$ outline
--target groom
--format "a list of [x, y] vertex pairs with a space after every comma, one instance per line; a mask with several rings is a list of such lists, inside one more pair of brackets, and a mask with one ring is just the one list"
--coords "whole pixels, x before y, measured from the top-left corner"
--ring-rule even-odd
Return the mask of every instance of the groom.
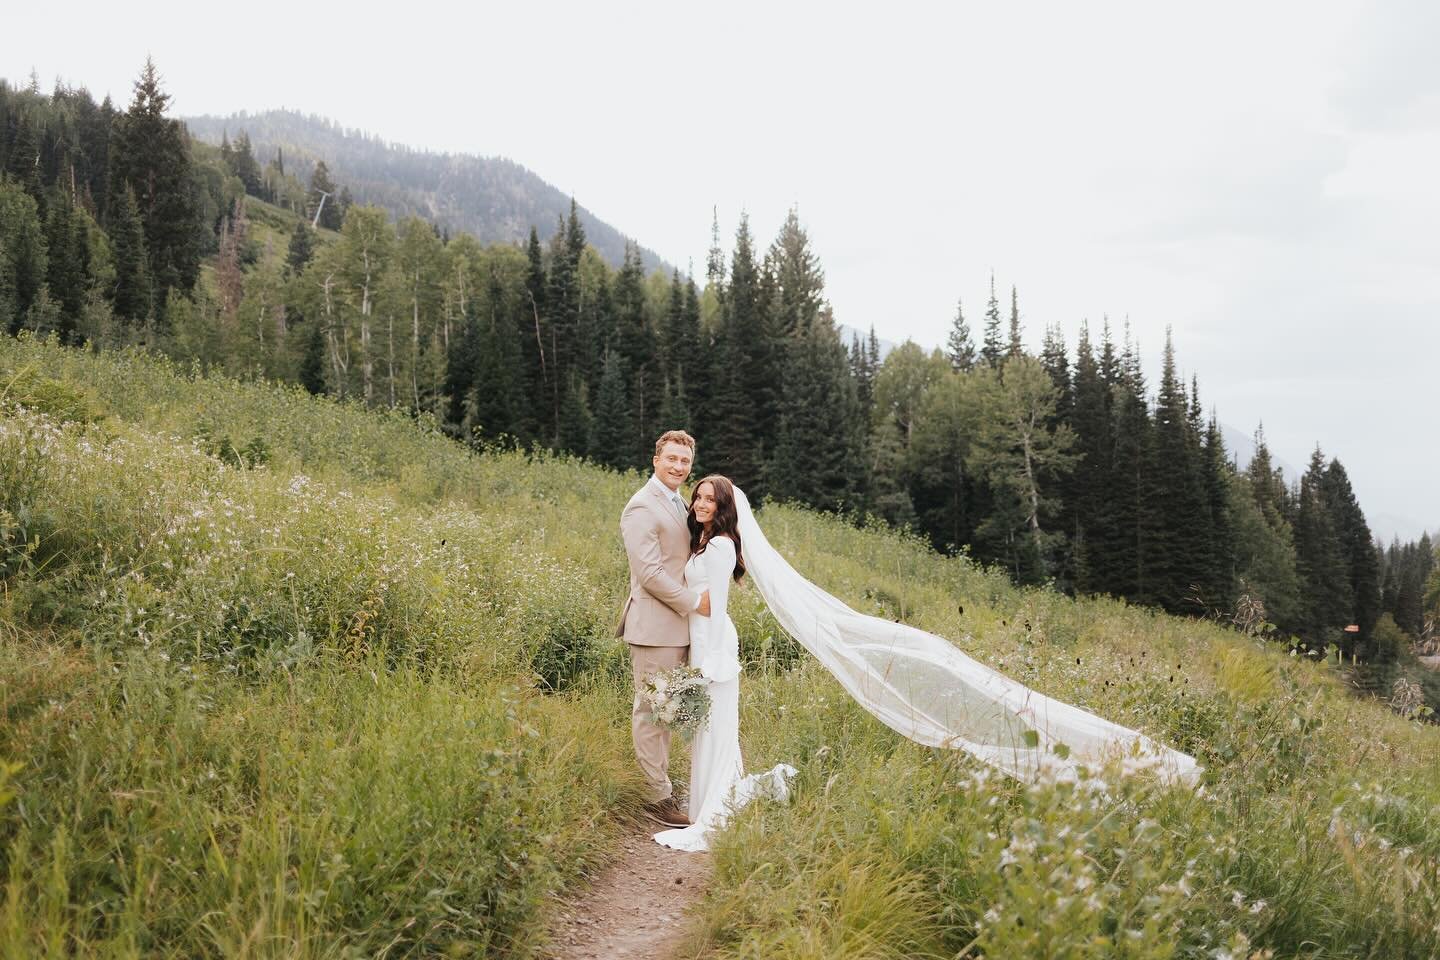
[[684, 585], [684, 568], [689, 557], [690, 535], [686, 520], [687, 508], [679, 492], [693, 465], [695, 441], [686, 431], [668, 431], [656, 441], [653, 476], [629, 500], [619, 521], [631, 573], [628, 595], [616, 636], [624, 638], [629, 647], [635, 696], [632, 708], [632, 735], [637, 758], [651, 789], [646, 814], [668, 828], [689, 826], [687, 813], [675, 799], [668, 775], [670, 732], [652, 723], [641, 696], [646, 678], [685, 664], [690, 640], [687, 618], [692, 613], [709, 616], [709, 594], [698, 594]]

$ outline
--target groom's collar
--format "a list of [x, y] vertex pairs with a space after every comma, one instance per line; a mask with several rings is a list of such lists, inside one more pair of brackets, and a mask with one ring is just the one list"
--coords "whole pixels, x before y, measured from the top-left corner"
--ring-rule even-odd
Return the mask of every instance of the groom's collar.
[[668, 501], [672, 494], [679, 495], [679, 491], [673, 491], [661, 481], [657, 474], [652, 473], [649, 481], [661, 494]]

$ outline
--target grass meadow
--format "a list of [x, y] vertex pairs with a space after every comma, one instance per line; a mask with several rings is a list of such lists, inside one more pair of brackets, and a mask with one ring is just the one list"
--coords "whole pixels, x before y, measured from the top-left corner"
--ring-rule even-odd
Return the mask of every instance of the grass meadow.
[[[553, 893], [599, 867], [643, 796], [628, 737], [628, 661], [612, 632], [626, 578], [617, 514], [641, 479], [558, 457], [470, 451], [411, 418], [310, 397], [292, 388], [209, 377], [139, 353], [96, 354], [0, 339], [0, 957], [283, 957], [534, 956]], [[1348, 693], [1338, 672], [1209, 623], [1172, 618], [1103, 598], [1071, 600], [934, 553], [912, 537], [773, 505], [761, 514], [769, 538], [808, 576], [857, 607], [933, 630], [1018, 679], [1197, 754], [1208, 769], [1203, 791], [1172, 790], [1100, 769], [1078, 784], [1023, 787], [958, 756], [910, 745], [870, 718], [775, 627], [753, 589], [739, 589], [735, 614], [746, 660], [741, 733], [749, 767], [788, 761], [800, 769], [794, 802], [747, 807], [715, 847], [715, 877], [692, 927], [688, 951], [714, 957], [1391, 958], [1440, 956], [1440, 733]]]

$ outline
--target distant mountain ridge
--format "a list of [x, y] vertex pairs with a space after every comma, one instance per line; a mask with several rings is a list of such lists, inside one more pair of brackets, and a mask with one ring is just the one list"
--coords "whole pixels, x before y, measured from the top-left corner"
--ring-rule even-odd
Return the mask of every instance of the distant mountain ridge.
[[[356, 202], [384, 207], [396, 218], [414, 215], [451, 230], [471, 233], [483, 243], [505, 242], [524, 243], [533, 224], [543, 242], [553, 235], [558, 219], [569, 214], [571, 197], [519, 163], [506, 158], [434, 152], [394, 143], [358, 130], [347, 128], [323, 117], [284, 109], [222, 116], [206, 115], [184, 118], [193, 137], [217, 145], [226, 132], [232, 140], [243, 131], [249, 136], [256, 159], [263, 165], [274, 159], [277, 148], [283, 148], [286, 169], [306, 182], [317, 161], [324, 160], [336, 184], [349, 188]], [[582, 206], [577, 208], [589, 242], [613, 266], [622, 263], [627, 236]], [[646, 270], [670, 267], [656, 253], [641, 246], [640, 251]]]

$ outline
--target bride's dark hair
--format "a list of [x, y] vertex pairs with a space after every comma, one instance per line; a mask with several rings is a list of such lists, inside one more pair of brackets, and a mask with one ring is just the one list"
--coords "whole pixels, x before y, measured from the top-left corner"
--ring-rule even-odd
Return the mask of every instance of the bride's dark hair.
[[[745, 573], [738, 523], [738, 514], [733, 486], [730, 480], [722, 475], [710, 475], [697, 482], [693, 490], [687, 521], [691, 534], [691, 555], [702, 553], [710, 540], [719, 535], [728, 535], [735, 544], [736, 559], [733, 574], [734, 580], [740, 581]], [[704, 526], [695, 518], [694, 501], [702, 485], [711, 484], [715, 507], [709, 535], [705, 534]]]

